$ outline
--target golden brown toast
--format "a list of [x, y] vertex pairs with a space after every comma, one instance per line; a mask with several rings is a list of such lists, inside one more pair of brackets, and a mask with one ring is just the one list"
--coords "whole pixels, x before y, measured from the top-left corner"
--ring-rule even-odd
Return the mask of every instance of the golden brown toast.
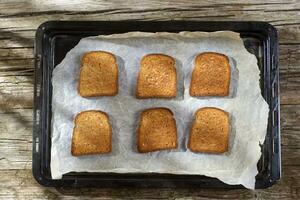
[[195, 66], [193, 70], [191, 79], [190, 88], [190, 96], [228, 96], [229, 94], [230, 77], [231, 71], [228, 57], [222, 54], [211, 52], [206, 52], [198, 55], [195, 60]]
[[144, 56], [141, 61], [141, 65], [139, 73], [137, 80], [136, 95], [137, 98], [167, 98], [176, 97], [177, 87], [176, 88], [177, 80], [175, 64], [175, 60], [171, 57], [167, 55], [159, 54], [149, 54]]
[[195, 152], [218, 153], [223, 153], [228, 151], [229, 133], [229, 117], [228, 113], [220, 109], [211, 107], [206, 107], [198, 110], [195, 114], [195, 116], [190, 133], [188, 147], [191, 151]]
[[108, 52], [100, 51], [93, 51], [85, 54], [82, 59], [82, 65], [80, 71], [80, 75], [78, 89], [79, 94], [83, 97], [108, 96], [115, 96], [118, 92], [118, 68], [116, 59], [114, 55]]
[[166, 108], [152, 108], [143, 111], [140, 117], [140, 121], [137, 133], [137, 147], [139, 152], [143, 153], [155, 151], [159, 150], [172, 149], [177, 148], [178, 145], [177, 140], [177, 130], [176, 123], [172, 111]]
[[71, 152], [72, 156], [78, 156], [82, 155], [95, 154], [107, 153], [111, 152], [112, 146], [112, 129], [110, 124], [108, 115], [100, 111], [90, 110], [81, 112], [76, 116], [75, 120], [75, 124], [73, 132]]

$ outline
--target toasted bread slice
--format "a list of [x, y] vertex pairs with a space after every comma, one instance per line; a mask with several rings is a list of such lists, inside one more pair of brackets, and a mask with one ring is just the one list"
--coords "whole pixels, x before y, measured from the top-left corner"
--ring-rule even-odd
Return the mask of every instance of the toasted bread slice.
[[223, 153], [228, 151], [229, 133], [229, 117], [228, 113], [220, 109], [216, 108], [209, 107], [205, 107], [200, 109], [196, 112], [194, 122], [193, 120], [192, 128], [190, 134], [188, 146], [189, 149], [194, 152], [218, 153]]
[[160, 54], [150, 54], [143, 57], [141, 61], [141, 65], [139, 73], [137, 80], [136, 95], [137, 98], [167, 98], [176, 97], [177, 87], [176, 89], [177, 80], [175, 64], [175, 60], [171, 57], [166, 55]]
[[228, 57], [222, 54], [211, 52], [205, 52], [207, 53], [202, 53], [197, 56], [195, 60], [195, 66], [193, 70], [191, 79], [190, 88], [190, 96], [229, 96], [229, 90], [231, 71]]
[[114, 55], [108, 52], [100, 51], [93, 51], [85, 54], [82, 59], [82, 65], [80, 71], [80, 75], [78, 89], [79, 94], [83, 97], [108, 96], [115, 96], [118, 92], [118, 68], [116, 59]]
[[177, 131], [176, 124], [172, 111], [166, 108], [152, 108], [150, 109], [144, 110], [141, 114], [140, 118], [140, 122], [137, 134], [137, 147], [139, 152], [143, 153], [155, 151], [159, 150], [172, 149], [177, 148], [178, 145], [177, 140]]
[[75, 120], [75, 124], [73, 132], [72, 142], [71, 153], [74, 156], [86, 155], [91, 154], [98, 154], [107, 153], [111, 152], [112, 146], [112, 129], [110, 124], [108, 115], [106, 113], [99, 111], [90, 110], [81, 112], [76, 116]]

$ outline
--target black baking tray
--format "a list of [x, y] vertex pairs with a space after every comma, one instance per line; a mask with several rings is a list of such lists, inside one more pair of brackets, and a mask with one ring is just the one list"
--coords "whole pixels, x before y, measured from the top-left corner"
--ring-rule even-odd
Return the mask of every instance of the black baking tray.
[[52, 71], [58, 63], [60, 63], [68, 51], [74, 47], [82, 37], [98, 35], [104, 35], [134, 31], [155, 32], [205, 31], [207, 32], [227, 30], [239, 32], [248, 51], [256, 55], [261, 73], [261, 79], [260, 83], [262, 95], [268, 103], [270, 108], [267, 132], [267, 134], [264, 144], [261, 144], [262, 154], [257, 166], [259, 172], [256, 178], [256, 188], [265, 188], [270, 186], [280, 179], [281, 173], [280, 139], [279, 100], [279, 81], [278, 58], [278, 38], [276, 29], [268, 23], [261, 22], [187, 21], [157, 21], [155, 22], [145, 21], [50, 21], [44, 23], [37, 28], [35, 43], [35, 74], [33, 136], [33, 150], [32, 169], [34, 177], [41, 185], [59, 187], [118, 187], [122, 186], [141, 187], [190, 187], [213, 188], [242, 188], [242, 185], [228, 185], [222, 182], [217, 179], [199, 175], [181, 175], [150, 173], [130, 173], [126, 174], [110, 173], [80, 173], [74, 172], [66, 174], [60, 180], [53, 180], [51, 177], [50, 162], [51, 144], [51, 114], [52, 87], [51, 83]]

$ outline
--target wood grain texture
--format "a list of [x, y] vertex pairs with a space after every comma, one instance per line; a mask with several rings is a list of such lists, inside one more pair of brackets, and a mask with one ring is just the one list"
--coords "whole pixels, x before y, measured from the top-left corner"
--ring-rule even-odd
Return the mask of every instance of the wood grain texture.
[[[200, 2], [195, 0], [151, 1], [125, 1], [63, 0], [46, 1], [30, 0], [1, 0], [0, 5], [0, 199], [79, 199], [91, 197], [98, 199], [204, 199], [212, 198], [217, 199], [300, 199], [300, 193], [300, 66], [300, 0], [272, 0], [267, 2], [262, 0], [216, 1], [204, 0]], [[282, 157], [283, 172], [282, 180], [272, 187], [265, 190], [221, 190], [193, 189], [136, 189], [132, 188], [112, 189], [63, 189], [45, 188], [38, 185], [33, 178], [31, 172], [32, 123], [34, 56], [33, 51], [35, 30], [42, 23], [49, 20], [144, 20], [148, 21], [157, 20], [241, 20], [246, 21], [253, 20], [269, 22], [278, 29], [280, 41], [279, 52], [281, 103]]]

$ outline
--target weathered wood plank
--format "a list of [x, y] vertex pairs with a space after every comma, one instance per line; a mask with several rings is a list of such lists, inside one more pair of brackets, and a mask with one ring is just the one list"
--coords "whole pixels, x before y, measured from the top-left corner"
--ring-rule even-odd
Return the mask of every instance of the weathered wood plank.
[[[0, 93], [3, 95], [0, 95], [0, 103], [1, 107], [11, 107], [13, 103], [20, 106], [25, 105], [27, 109], [28, 107], [32, 106], [33, 80], [33, 59], [27, 60], [13, 60], [8, 61], [7, 69], [5, 65], [1, 65], [1, 59], [0, 62]], [[284, 63], [280, 64], [281, 74], [280, 72], [281, 94], [281, 105], [294, 104], [300, 104], [300, 97], [299, 99], [300, 91], [300, 69], [298, 63], [293, 63], [289, 60], [285, 65]], [[299, 60], [295, 60], [295, 62], [299, 62]]]
[[300, 104], [300, 84], [299, 80], [300, 72], [300, 59], [299, 61], [300, 53], [300, 45], [298, 44], [293, 44], [295, 45], [288, 44], [290, 45], [280, 45], [279, 48], [279, 58], [280, 80], [280, 88], [281, 104]]
[[[300, 45], [280, 45], [280, 64], [279, 62], [280, 69], [281, 96], [281, 104], [300, 104], [299, 94], [300, 90], [299, 75], [300, 77], [300, 63], [299, 59], [297, 59], [300, 55]], [[32, 76], [34, 69], [34, 62], [32, 50], [31, 48], [23, 48], [21, 49], [0, 49], [0, 76], [16, 76], [14, 75], [23, 76], [28, 76], [32, 78]], [[16, 85], [15, 83], [16, 88], [11, 89], [18, 92], [18, 87], [23, 87], [18, 80]], [[5, 87], [9, 86], [8, 80], [4, 80]], [[15, 78], [9, 78], [14, 84]], [[0, 80], [0, 90], [1, 88], [1, 84], [3, 84], [3, 80]]]
[[[154, 13], [140, 14], [143, 12], [139, 12], [135, 14], [130, 14], [133, 16], [129, 19], [131, 20], [192, 20], [243, 20], [245, 21], [257, 19], [257, 14], [259, 17], [260, 13], [253, 13], [252, 15], [240, 16], [232, 16], [229, 14], [212, 15], [209, 11], [198, 14], [194, 12], [184, 11], [180, 11], [176, 12], [172, 10], [171, 12], [167, 12], [163, 10], [159, 12], [158, 11], [152, 12]], [[275, 14], [271, 13], [269, 14], [268, 19], [261, 17], [261, 20], [268, 21], [272, 23], [278, 30], [280, 35], [284, 36], [280, 38], [280, 43], [299, 43], [300, 38], [299, 34], [299, 29], [298, 25], [295, 21], [297, 18], [297, 11], [291, 16], [286, 19], [296, 19], [291, 21], [289, 20], [281, 22], [276, 26], [277, 22], [272, 22]], [[42, 22], [49, 20], [49, 15], [43, 16], [22, 17], [18, 18], [11, 18], [10, 22], [6, 24], [6, 21], [0, 20], [0, 27], [9, 27], [10, 24], [14, 24], [14, 27], [20, 27], [26, 30], [34, 28], [35, 30]], [[51, 15], [51, 20], [109, 20], [123, 20], [128, 14], [126, 13], [122, 15], [121, 13], [117, 13], [112, 15], [109, 14], [109, 19], [108, 19], [107, 15], [100, 14], [86, 15]], [[1, 36], [6, 39], [10, 39], [13, 37], [20, 37], [26, 34], [19, 31], [11, 31], [5, 35], [11, 35], [9, 36]], [[29, 40], [25, 40], [19, 39], [19, 42], [25, 42], [29, 46]], [[33, 35], [31, 36], [25, 36], [30, 39]], [[222, 11], [219, 13], [226, 13], [226, 11]], [[16, 34], [10, 34], [12, 33], [18, 33]], [[32, 31], [28, 31], [31, 33]]]
[[200, 8], [212, 9], [213, 8], [217, 9], [240, 8], [237, 10], [246, 10], [267, 9], [275, 11], [280, 10], [285, 10], [289, 11], [297, 8], [297, 2], [292, 0], [282, 1], [278, 0], [274, 0], [266, 2], [263, 2], [259, 0], [254, 0], [250, 2], [246, 0], [242, 0], [238, 1], [231, 0], [224, 2], [219, 2], [217, 3], [206, 0], [201, 1], [200, 5], [198, 1], [192, 0], [180, 1], [182, 0], [164, 1], [154, 0], [150, 2], [146, 1], [140, 1], [136, 0], [130, 1], [132, 3], [125, 2], [120, 0], [116, 0], [112, 2], [102, 1], [104, 0], [95, 2], [92, 0], [80, 0], [75, 2], [73, 1], [60, 1], [40, 2], [37, 4], [33, 1], [29, 2], [25, 1], [8, 0], [4, 0], [7, 9], [1, 12], [9, 14], [15, 13], [30, 12], [34, 11], [39, 12], [52, 10], [65, 11], [84, 11], [103, 10], [107, 8], [124, 9], [138, 10], [143, 9], [145, 10], [150, 9], [155, 9], [159, 10], [165, 8], [181, 9], [188, 8], [192, 11], [195, 9]]
[[[6, 77], [0, 79], [0, 90], [1, 94], [0, 99], [0, 106], [1, 110], [9, 110], [13, 108], [32, 108], [32, 103], [33, 97], [32, 93], [33, 89], [33, 82], [32, 77], [22, 76], [16, 77]], [[299, 127], [300, 113], [300, 105], [281, 105], [281, 123], [282, 127], [290, 128], [294, 127], [295, 129]]]
[[300, 124], [299, 125], [300, 115], [300, 105], [282, 105], [281, 108], [281, 126], [283, 127], [290, 128], [286, 130], [291, 130], [291, 129], [295, 130], [299, 130]]
[[[0, 122], [0, 152], [2, 152], [0, 160], [0, 169], [21, 169], [25, 166], [30, 168], [32, 141], [32, 109], [12, 109], [11, 107], [10, 111], [5, 112], [0, 114], [1, 121]], [[282, 165], [300, 165], [299, 159], [294, 159], [299, 156], [300, 152], [300, 138], [299, 133], [300, 127], [299, 123], [300, 117], [300, 105], [295, 106], [295, 105], [288, 106], [287, 104], [282, 107], [282, 121], [281, 119], [282, 126]]]
[[27, 47], [19, 48], [15, 48], [9, 47], [11, 48], [0, 48], [0, 60], [3, 61], [9, 60], [22, 59], [30, 59], [34, 58], [34, 56], [32, 50], [33, 50], [32, 47], [26, 48]]
[[138, 199], [162, 199], [166, 198], [171, 199], [189, 198], [190, 199], [199, 198], [210, 199], [208, 198], [219, 199], [223, 198], [230, 199], [288, 199], [293, 198], [295, 199], [300, 198], [299, 189], [300, 172], [297, 166], [284, 167], [283, 176], [284, 178], [278, 183], [271, 188], [264, 190], [255, 190], [257, 191], [245, 190], [203, 189], [193, 188], [188, 189], [184, 188], [177, 188], [176, 190], [167, 188], [156, 189], [138, 188], [116, 188], [114, 189], [110, 188], [98, 189], [94, 188], [72, 189], [51, 189], [40, 187], [38, 185], [32, 178], [31, 170], [4, 170], [0, 171], [0, 198], [9, 198], [20, 197], [29, 199], [36, 198], [59, 199], [63, 198], [78, 199], [92, 197], [100, 199], [114, 199], [118, 198], [123, 199], [123, 198]]
[[[14, 27], [2, 29], [1, 30], [2, 26], [0, 26], [0, 48], [19, 48], [32, 48], [34, 43], [35, 31], [37, 27], [32, 28], [30, 29], [20, 26], [17, 28]], [[0, 18], [0, 22], [2, 21]]]
[[1, 151], [0, 158], [0, 171], [6, 169], [31, 169], [32, 140], [32, 109], [11, 109], [8, 111], [4, 112], [0, 110], [0, 153]]
[[117, 3], [109, 3], [102, 1], [90, 3], [81, 3], [86, 1], [66, 2], [65, 0], [61, 5], [58, 1], [52, 2], [44, 2], [34, 3], [34, 9], [30, 3], [26, 3], [22, 1], [17, 3], [20, 5], [27, 4], [23, 7], [13, 6], [14, 2], [7, 2], [4, 6], [0, 15], [1, 27], [6, 34], [2, 37], [22, 37], [22, 31], [30, 30], [31, 34], [30, 39], [34, 35], [32, 30], [36, 29], [38, 25], [47, 20], [72, 20], [76, 19], [83, 20], [154, 20], [180, 19], [223, 20], [233, 19], [232, 20], [259, 20], [269, 21], [279, 29], [281, 42], [293, 43], [299, 41], [299, 13], [298, 13], [300, 6], [298, 1], [276, 1], [271, 3], [251, 2], [251, 3], [244, 1], [237, 3], [228, 2], [216, 4], [209, 1], [201, 1], [201, 5], [196, 1], [192, 1], [184, 2], [180, 1], [164, 2], [156, 1], [156, 3], [140, 2], [137, 4], [124, 4], [121, 0]]

